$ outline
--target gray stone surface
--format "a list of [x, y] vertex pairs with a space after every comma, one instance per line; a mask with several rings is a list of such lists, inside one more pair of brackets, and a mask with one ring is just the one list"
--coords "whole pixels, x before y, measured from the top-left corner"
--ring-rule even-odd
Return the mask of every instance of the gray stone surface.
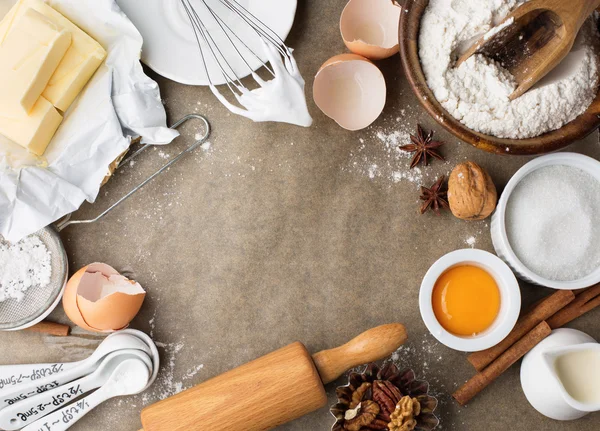
[[[500, 191], [516, 170], [532, 158], [497, 156], [479, 151], [445, 133], [416, 102], [401, 71], [399, 56], [379, 63], [388, 82], [388, 103], [382, 116], [371, 128], [358, 132], [346, 132], [321, 113], [312, 102], [312, 78], [326, 58], [345, 51], [336, 22], [345, 2], [329, 0], [301, 0], [295, 26], [289, 40], [306, 79], [309, 107], [316, 123], [309, 129], [277, 124], [256, 124], [231, 115], [217, 103], [206, 88], [187, 87], [150, 74], [159, 81], [170, 121], [194, 111], [207, 115], [214, 127], [209, 151], [197, 150], [99, 223], [71, 227], [62, 233], [73, 271], [94, 261], [107, 262], [138, 280], [148, 290], [147, 301], [131, 327], [151, 333], [160, 344], [163, 364], [159, 380], [145, 395], [108, 402], [72, 428], [78, 430], [133, 431], [140, 428], [139, 413], [143, 406], [184, 387], [189, 387], [292, 342], [301, 341], [313, 352], [339, 345], [372, 326], [397, 321], [407, 325], [410, 342], [393, 357], [399, 365], [414, 367], [419, 377], [427, 379], [440, 402], [441, 429], [473, 431], [536, 430], [597, 430], [598, 414], [570, 423], [553, 422], [540, 416], [528, 404], [520, 388], [517, 364], [465, 408], [459, 408], [448, 395], [474, 373], [464, 354], [443, 347], [430, 336], [418, 313], [418, 293], [421, 279], [431, 264], [445, 253], [467, 246], [465, 241], [473, 236], [477, 248], [492, 251], [488, 221], [467, 223], [448, 215], [418, 215], [418, 180], [398, 179], [407, 173], [408, 159], [397, 157], [376, 135], [413, 129], [419, 121], [448, 143], [442, 150], [448, 162], [436, 162], [421, 171], [426, 186], [466, 158], [487, 167]], [[53, 339], [28, 333], [4, 334], [0, 337], [1, 363], [82, 359], [89, 354], [102, 337], [77, 330], [67, 339]], [[100, 211], [193, 140], [195, 129], [186, 127], [182, 138], [171, 146], [146, 153], [132, 166], [127, 166], [103, 188], [95, 205], [85, 205], [74, 217], [87, 218]], [[334, 421], [326, 408], [280, 428], [284, 431], [328, 430]], [[571, 324], [596, 337], [600, 336], [599, 310]], [[567, 149], [600, 158], [596, 134]], [[525, 305], [549, 293], [547, 289], [521, 284]], [[346, 382], [344, 377], [326, 387], [333, 404], [336, 386]], [[53, 320], [67, 322], [61, 308], [52, 313]]]

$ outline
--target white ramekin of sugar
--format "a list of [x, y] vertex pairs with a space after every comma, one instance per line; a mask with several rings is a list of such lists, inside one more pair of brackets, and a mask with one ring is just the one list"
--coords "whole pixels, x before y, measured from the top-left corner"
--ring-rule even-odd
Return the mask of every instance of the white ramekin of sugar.
[[600, 162], [590, 157], [574, 153], [556, 153], [537, 158], [523, 166], [509, 181], [500, 198], [491, 222], [491, 236], [497, 255], [504, 260], [521, 279], [539, 285], [557, 289], [578, 289], [588, 287], [600, 282], [600, 242], [596, 242], [600, 237], [600, 187]]

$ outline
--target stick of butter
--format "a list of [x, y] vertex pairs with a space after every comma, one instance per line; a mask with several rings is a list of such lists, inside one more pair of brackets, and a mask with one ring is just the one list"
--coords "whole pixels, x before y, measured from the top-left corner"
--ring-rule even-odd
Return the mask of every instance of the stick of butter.
[[103, 47], [86, 33], [61, 14], [41, 0], [19, 0], [8, 13], [0, 24], [0, 45], [9, 32], [10, 28], [28, 8], [32, 8], [66, 30], [71, 31], [72, 43], [55, 71], [42, 95], [62, 112], [66, 111], [99, 67], [106, 56], [106, 52]]
[[0, 46], [0, 114], [9, 115], [16, 112], [29, 113], [45, 89], [71, 44], [71, 34], [35, 10], [27, 8], [22, 16], [17, 19]]
[[29, 114], [21, 113], [8, 116], [0, 114], [0, 133], [16, 143], [28, 149], [30, 152], [39, 156], [43, 155], [46, 149], [62, 120], [62, 116], [52, 104], [43, 97], [39, 97], [33, 108]]

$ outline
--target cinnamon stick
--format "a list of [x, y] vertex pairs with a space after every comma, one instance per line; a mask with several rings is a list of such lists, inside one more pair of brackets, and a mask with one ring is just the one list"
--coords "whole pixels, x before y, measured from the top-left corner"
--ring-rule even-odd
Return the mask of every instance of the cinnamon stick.
[[48, 321], [43, 321], [35, 325], [25, 329], [26, 330], [32, 332], [41, 333], [49, 335], [58, 336], [69, 336], [70, 326], [61, 324]]
[[502, 341], [498, 344], [488, 349], [470, 354], [467, 359], [474, 367], [477, 371], [481, 371], [490, 364], [504, 352], [541, 322], [549, 318], [562, 309], [568, 304], [575, 300], [576, 296], [571, 290], [561, 290], [545, 298], [534, 306], [528, 313], [521, 317], [509, 335]]
[[559, 328], [597, 307], [600, 306], [600, 284], [596, 285], [581, 291], [577, 294], [574, 300], [547, 320], [548, 323], [552, 329]]
[[512, 365], [521, 358], [535, 346], [550, 334], [552, 330], [548, 324], [544, 321], [539, 324], [513, 345], [482, 371], [478, 373], [454, 393], [453, 396], [460, 405], [466, 405], [469, 401], [490, 384]]

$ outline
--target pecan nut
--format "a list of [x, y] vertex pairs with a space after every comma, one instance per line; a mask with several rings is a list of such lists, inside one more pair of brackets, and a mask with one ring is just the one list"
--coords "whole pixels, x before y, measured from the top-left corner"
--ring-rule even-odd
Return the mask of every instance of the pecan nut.
[[390, 421], [390, 415], [396, 410], [396, 406], [402, 397], [402, 394], [398, 388], [389, 381], [377, 380], [373, 382], [373, 400], [379, 404], [380, 410], [379, 418], [388, 422]]

